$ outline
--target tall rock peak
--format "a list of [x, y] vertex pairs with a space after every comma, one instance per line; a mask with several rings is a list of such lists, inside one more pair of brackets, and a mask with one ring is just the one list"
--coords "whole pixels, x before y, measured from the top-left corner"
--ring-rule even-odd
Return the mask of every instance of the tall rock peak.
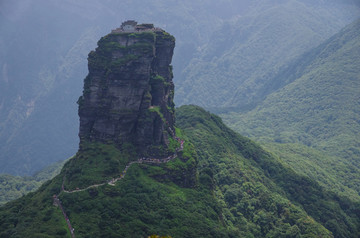
[[120, 147], [127, 143], [131, 143], [138, 149], [139, 153], [145, 153], [151, 151], [157, 153], [155, 148], [166, 147], [169, 143], [169, 138], [174, 135], [174, 88], [171, 62], [175, 43], [175, 38], [163, 30], [155, 27], [151, 24], [143, 24], [139, 25], [134, 21], [127, 21], [107, 35], [101, 38], [95, 51], [90, 52], [88, 58], [88, 66], [89, 72], [84, 81], [84, 88], [83, 93], [78, 102], [79, 106], [80, 128], [79, 135], [81, 143], [85, 141], [97, 141], [107, 143], [114, 143]]

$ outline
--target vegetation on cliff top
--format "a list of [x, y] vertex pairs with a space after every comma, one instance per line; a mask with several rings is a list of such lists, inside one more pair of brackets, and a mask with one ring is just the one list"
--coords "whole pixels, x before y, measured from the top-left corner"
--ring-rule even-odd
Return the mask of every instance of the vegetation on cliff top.
[[[98, 42], [98, 48], [94, 51], [90, 52], [88, 57], [89, 63], [89, 67], [95, 70], [99, 70], [110, 71], [107, 73], [115, 72], [121, 66], [125, 66], [129, 62], [137, 59], [141, 56], [143, 56], [153, 52], [156, 34], [153, 32], [141, 32], [139, 33], [112, 33], [105, 36], [101, 38]], [[123, 37], [125, 41], [133, 40], [135, 43], [128, 46], [124, 46], [117, 42], [117, 38], [120, 36]], [[118, 61], [112, 61], [112, 55], [116, 52], [123, 55]]]

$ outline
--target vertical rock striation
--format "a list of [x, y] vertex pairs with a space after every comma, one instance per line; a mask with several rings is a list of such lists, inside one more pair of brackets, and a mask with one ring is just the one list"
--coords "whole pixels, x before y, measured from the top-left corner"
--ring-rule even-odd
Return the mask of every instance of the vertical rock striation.
[[146, 151], [154, 151], [154, 148], [167, 148], [169, 137], [173, 135], [174, 127], [174, 105], [173, 101], [174, 89], [171, 62], [176, 39], [166, 32], [149, 24], [137, 25], [135, 29], [128, 30], [116, 29], [109, 34], [101, 38], [95, 51], [89, 52], [88, 63], [89, 73], [85, 79], [83, 94], [78, 101], [79, 106], [80, 128], [79, 135], [81, 143], [85, 141], [97, 141], [107, 143], [114, 143], [121, 148], [124, 143], [132, 143], [138, 150], [140, 154]]

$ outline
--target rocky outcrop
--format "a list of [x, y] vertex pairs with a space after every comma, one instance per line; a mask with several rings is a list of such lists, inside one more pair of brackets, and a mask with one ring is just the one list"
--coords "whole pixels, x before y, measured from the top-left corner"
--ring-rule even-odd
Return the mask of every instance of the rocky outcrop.
[[149, 152], [160, 153], [161, 148], [166, 148], [174, 130], [174, 105], [173, 101], [174, 89], [171, 63], [175, 42], [175, 38], [163, 30], [155, 28], [129, 32], [116, 31], [101, 38], [95, 51], [90, 52], [88, 59], [89, 74], [85, 77], [83, 95], [78, 99], [80, 122], [80, 129], [79, 133], [80, 143], [84, 141], [98, 141], [108, 143], [114, 143], [120, 147], [125, 143], [132, 143], [142, 153]]

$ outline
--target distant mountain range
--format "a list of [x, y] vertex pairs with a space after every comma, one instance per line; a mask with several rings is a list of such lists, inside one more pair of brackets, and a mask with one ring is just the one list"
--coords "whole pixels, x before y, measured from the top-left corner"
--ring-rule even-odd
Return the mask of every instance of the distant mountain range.
[[[265, 1], [247, 14], [226, 21], [213, 32], [208, 42], [202, 46], [180, 76], [185, 80], [178, 81], [177, 94], [177, 102], [181, 104], [193, 103], [214, 110], [248, 110], [277, 88], [267, 86], [277, 84], [276, 75], [304, 53], [315, 47], [340, 30], [347, 18], [340, 12], [347, 8], [347, 3], [334, 2], [328, 5], [304, 1], [283, 1], [273, 4], [273, 2], [266, 4]], [[360, 17], [359, 12], [355, 17]]]

